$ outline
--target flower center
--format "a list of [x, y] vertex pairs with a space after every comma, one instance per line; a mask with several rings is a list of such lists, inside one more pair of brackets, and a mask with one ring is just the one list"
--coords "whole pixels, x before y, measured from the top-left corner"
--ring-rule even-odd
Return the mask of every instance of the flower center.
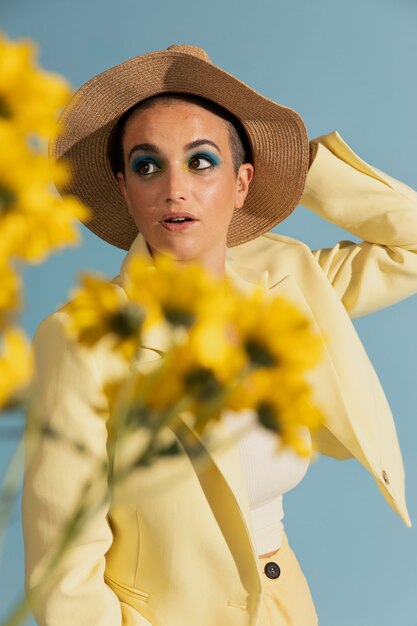
[[267, 346], [256, 340], [249, 338], [245, 344], [245, 348], [250, 360], [255, 366], [262, 367], [273, 367], [278, 365], [278, 360], [276, 356], [269, 350]]
[[208, 368], [200, 366], [198, 366], [186, 374], [184, 378], [185, 388], [199, 400], [204, 402], [209, 400], [218, 394], [222, 389], [221, 385], [212, 370]]
[[125, 338], [131, 337], [137, 334], [140, 328], [144, 318], [143, 311], [136, 306], [131, 304], [129, 304], [111, 317], [110, 324], [113, 331], [118, 335]]
[[17, 200], [17, 196], [13, 191], [6, 187], [1, 185], [0, 188], [0, 213], [6, 213], [10, 208]]
[[194, 323], [195, 319], [195, 315], [191, 312], [184, 309], [177, 308], [170, 306], [164, 306], [164, 314], [166, 319], [171, 325], [176, 326], [181, 326], [190, 327]]
[[9, 119], [12, 117], [12, 111], [6, 100], [2, 97], [0, 95], [0, 117], [4, 118]]
[[260, 423], [266, 428], [274, 431], [280, 433], [280, 424], [277, 418], [277, 412], [275, 407], [271, 404], [265, 401], [258, 403], [257, 409], [257, 413], [259, 418]]

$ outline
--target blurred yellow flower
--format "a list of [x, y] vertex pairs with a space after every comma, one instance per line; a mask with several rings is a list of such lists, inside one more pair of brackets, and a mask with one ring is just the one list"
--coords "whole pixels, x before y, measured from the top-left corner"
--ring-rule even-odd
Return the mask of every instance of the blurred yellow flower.
[[38, 68], [36, 63], [37, 49], [33, 42], [24, 41], [20, 42], [10, 41], [5, 35], [0, 33], [0, 117], [10, 121], [21, 132], [25, 134], [34, 134], [47, 139], [55, 129], [57, 112], [65, 105], [72, 93], [68, 82], [58, 75], [47, 72]]
[[236, 313], [233, 331], [236, 335], [236, 343], [243, 346], [253, 367], [305, 369], [314, 365], [319, 359], [323, 346], [320, 336], [311, 329], [310, 322], [298, 308], [287, 300], [279, 296], [271, 297], [263, 292], [261, 288], [256, 288], [248, 296], [243, 307], [239, 305], [239, 309]]
[[200, 265], [196, 263], [189, 263], [182, 265], [172, 257], [168, 255], [156, 254], [152, 265], [145, 259], [138, 256], [133, 257], [127, 269], [125, 288], [129, 298], [136, 303], [144, 307], [146, 311], [146, 326], [165, 320], [173, 326], [190, 327], [200, 320], [215, 316], [220, 320], [226, 313], [228, 301], [225, 297], [226, 285], [224, 281], [215, 279]]
[[225, 387], [228, 381], [223, 380], [216, 369], [201, 362], [192, 351], [188, 342], [174, 348], [165, 356], [158, 381], [148, 392], [146, 398], [151, 407], [161, 409], [166, 409], [178, 402], [181, 398], [188, 397], [188, 408], [197, 411], [202, 404], [211, 402]]
[[210, 319], [203, 320], [190, 330], [186, 345], [188, 352], [193, 355], [194, 361], [202, 367], [213, 369], [224, 384], [228, 384], [247, 364], [247, 359], [245, 354], [241, 347], [231, 340], [230, 332], [231, 320], [228, 318], [216, 318], [213, 315]]
[[20, 403], [23, 393], [30, 382], [33, 371], [33, 357], [30, 349], [30, 345], [24, 333], [17, 327], [13, 327], [5, 329], [0, 346], [0, 410], [9, 409], [14, 407]]
[[302, 455], [310, 455], [309, 448], [305, 442], [301, 427], [307, 427], [313, 436], [323, 422], [324, 416], [314, 402], [312, 396], [312, 391], [299, 371], [274, 369], [259, 369], [254, 371], [239, 384], [226, 400], [227, 407], [235, 411], [250, 407], [257, 410], [260, 423], [264, 426], [273, 430], [279, 434], [281, 443], [294, 449]]
[[22, 304], [21, 293], [21, 282], [20, 277], [6, 261], [6, 260], [0, 257], [0, 330], [10, 323], [13, 317], [20, 308]]
[[80, 286], [72, 291], [72, 299], [62, 307], [70, 316], [68, 327], [69, 333], [76, 336], [81, 343], [92, 346], [106, 335], [110, 335], [115, 347], [125, 358], [130, 359], [138, 347], [144, 314], [141, 308], [134, 303], [128, 302], [120, 287], [97, 275], [83, 273], [81, 277]]
[[66, 175], [65, 169], [48, 161], [47, 157], [40, 154], [33, 154], [15, 128], [0, 119], [0, 144], [5, 148], [0, 153], [0, 247], [2, 254], [34, 262], [42, 261], [52, 248], [66, 244], [76, 244], [79, 240], [79, 234], [75, 220], [85, 221], [90, 214], [90, 210], [73, 197], [61, 198], [52, 189], [51, 179], [65, 179]]

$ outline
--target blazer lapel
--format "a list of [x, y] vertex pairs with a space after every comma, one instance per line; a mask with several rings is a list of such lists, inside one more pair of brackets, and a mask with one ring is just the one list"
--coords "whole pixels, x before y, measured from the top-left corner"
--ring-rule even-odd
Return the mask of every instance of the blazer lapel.
[[239, 572], [242, 584], [251, 596], [259, 594], [262, 586], [260, 564], [252, 538], [252, 533], [249, 506], [240, 462], [239, 453], [224, 425], [219, 424], [216, 429], [216, 435], [211, 437], [209, 448], [183, 419], [180, 428], [176, 431], [176, 435], [186, 450], [207, 500], [225, 539]]

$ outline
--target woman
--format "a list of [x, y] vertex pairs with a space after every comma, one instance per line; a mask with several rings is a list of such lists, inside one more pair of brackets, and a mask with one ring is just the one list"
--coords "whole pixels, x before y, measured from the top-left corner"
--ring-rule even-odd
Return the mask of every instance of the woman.
[[[407, 525], [411, 526], [405, 502], [402, 459], [389, 405], [350, 319], [388, 305], [417, 292], [417, 192], [359, 159], [336, 131], [308, 142], [305, 126], [297, 113], [264, 97], [211, 63], [205, 51], [195, 46], [171, 46], [167, 49], [138, 57], [100, 74], [84, 85], [64, 114], [65, 129], [52, 145], [52, 156], [71, 161], [73, 180], [60, 192], [76, 194], [91, 206], [95, 214], [87, 226], [101, 238], [128, 251], [115, 282], [122, 292], [127, 266], [133, 254], [142, 253], [152, 265], [153, 253], [171, 251], [183, 262], [198, 260], [216, 276], [228, 275], [239, 288], [248, 289], [260, 279], [272, 295], [279, 293], [296, 302], [326, 339], [325, 359], [310, 377], [326, 420], [319, 437], [319, 451], [338, 459], [355, 457], [369, 470], [386, 499]], [[235, 446], [206, 446], [184, 421], [186, 436], [177, 435], [186, 452], [175, 459], [163, 459], [134, 475], [127, 489], [128, 497], [109, 500], [88, 523], [72, 545], [34, 611], [39, 625], [230, 626], [316, 625], [317, 616], [309, 588], [283, 528], [282, 494], [298, 484], [307, 470], [307, 463], [290, 453], [271, 455], [272, 434], [259, 427]], [[91, 458], [106, 455], [108, 412], [102, 386], [124, 366], [103, 344], [87, 351], [69, 340], [64, 333], [65, 306], [42, 321], [33, 342], [38, 370], [27, 421], [38, 415], [84, 444], [92, 456], [76, 454], [51, 437], [28, 444], [22, 507], [26, 564], [26, 590], [32, 589], [41, 575], [44, 560], [91, 470]], [[300, 203], [365, 240], [360, 245], [344, 240], [331, 248], [313, 251], [295, 239], [267, 232], [288, 215]], [[164, 353], [163, 336], [150, 334], [131, 367], [144, 370]], [[213, 444], [232, 440], [238, 419], [226, 415], [213, 433]], [[177, 469], [185, 471], [169, 490], [157, 490], [162, 479]], [[207, 459], [204, 469], [198, 468], [189, 450], [190, 440]]]

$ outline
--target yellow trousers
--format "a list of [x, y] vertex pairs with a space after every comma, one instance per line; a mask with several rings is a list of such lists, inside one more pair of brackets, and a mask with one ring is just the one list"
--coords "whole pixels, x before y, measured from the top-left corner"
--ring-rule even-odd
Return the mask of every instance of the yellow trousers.
[[[259, 619], [257, 626], [318, 626], [318, 618], [307, 581], [284, 532], [283, 540], [279, 549], [273, 556], [261, 558], [263, 582], [264, 590]], [[274, 563], [278, 565], [280, 572], [278, 578], [271, 578], [266, 575], [264, 568], [267, 563]], [[273, 565], [268, 568], [271, 573], [277, 572], [277, 568]]]

